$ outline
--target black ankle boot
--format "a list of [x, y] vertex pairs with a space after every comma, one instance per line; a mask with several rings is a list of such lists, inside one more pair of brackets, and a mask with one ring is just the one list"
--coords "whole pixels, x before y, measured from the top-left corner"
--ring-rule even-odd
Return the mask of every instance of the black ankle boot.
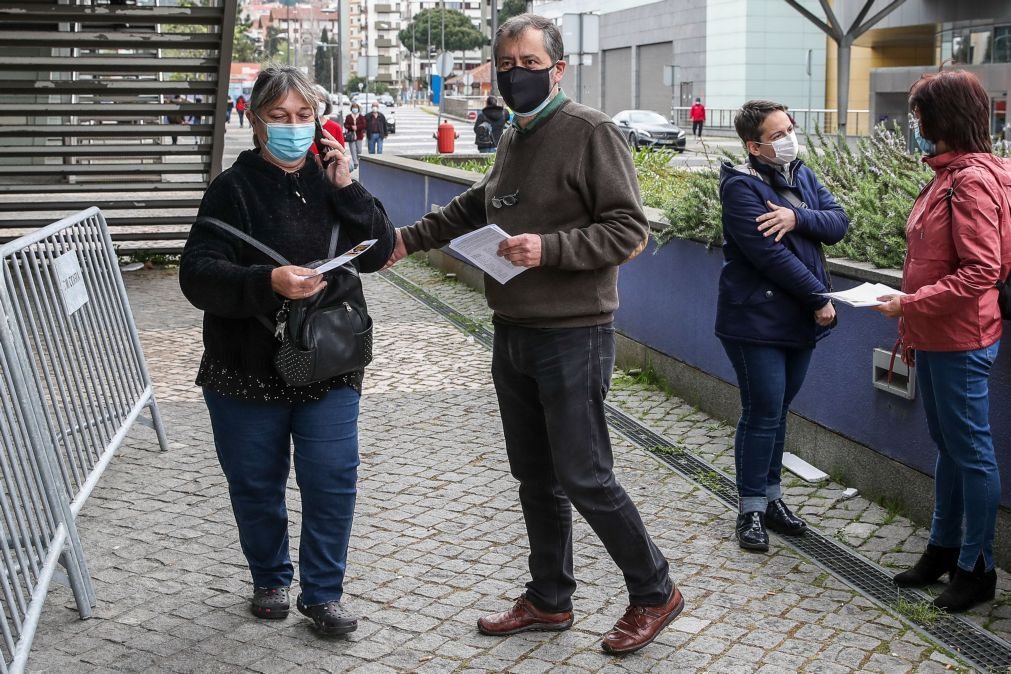
[[996, 580], [996, 570], [985, 571], [983, 559], [980, 555], [971, 573], [957, 567], [952, 581], [941, 595], [934, 600], [934, 605], [951, 613], [958, 613], [963, 612], [982, 602], [993, 600], [995, 596]]
[[895, 576], [893, 580], [899, 587], [924, 587], [939, 580], [944, 573], [949, 573], [949, 580], [953, 580], [961, 548], [948, 548], [928, 544], [926, 550], [913, 567]]
[[806, 523], [792, 512], [780, 498], [768, 503], [764, 520], [767, 529], [786, 536], [799, 536], [804, 534], [807, 528]]
[[765, 526], [764, 513], [756, 512], [739, 513], [736, 524], [736, 534], [740, 547], [747, 550], [764, 551], [769, 550], [769, 538]]

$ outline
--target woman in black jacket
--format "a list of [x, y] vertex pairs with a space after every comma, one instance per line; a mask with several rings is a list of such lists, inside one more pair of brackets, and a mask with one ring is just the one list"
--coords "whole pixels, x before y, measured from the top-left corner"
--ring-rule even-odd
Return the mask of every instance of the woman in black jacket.
[[[350, 177], [348, 153], [329, 134], [325, 134], [327, 170], [308, 151], [313, 140], [317, 98], [311, 82], [295, 67], [266, 67], [258, 76], [245, 113], [254, 132], [255, 149], [242, 152], [233, 166], [219, 175], [208, 188], [183, 253], [180, 272], [181, 290], [193, 305], [204, 311], [203, 332], [204, 353], [196, 381], [203, 391], [213, 429], [218, 458], [225, 474], [241, 543], [254, 583], [251, 611], [259, 618], [285, 618], [289, 610], [288, 588], [294, 574], [289, 552], [285, 495], [293, 440], [295, 471], [302, 498], [299, 608], [323, 634], [344, 634], [357, 628], [357, 619], [340, 604], [355, 501], [358, 455], [357, 422], [363, 372], [357, 371], [303, 387], [288, 387], [275, 371], [272, 360], [279, 344], [260, 317], [272, 322], [284, 301], [311, 297], [326, 286], [322, 276], [300, 266], [327, 257], [333, 223], [339, 223], [338, 253], [371, 238], [379, 241], [352, 263], [362, 272], [378, 271], [390, 256], [394, 241], [393, 229], [380, 203]], [[205, 215], [229, 223], [296, 263], [280, 267], [260, 251], [218, 228], [199, 222]]]

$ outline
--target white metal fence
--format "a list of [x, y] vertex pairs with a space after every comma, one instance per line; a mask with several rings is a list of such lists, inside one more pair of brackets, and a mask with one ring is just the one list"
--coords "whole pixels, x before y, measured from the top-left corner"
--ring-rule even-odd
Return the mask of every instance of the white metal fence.
[[[4, 448], [0, 461], [0, 672], [22, 672], [50, 581], [64, 579], [56, 564], [63, 566], [82, 618], [90, 617], [95, 598], [74, 519], [135, 420], [154, 428], [163, 451], [167, 446], [150, 379], [104, 216], [97, 208], [91, 208], [0, 247], [0, 438]], [[140, 416], [147, 408], [151, 419]]]
[[[836, 109], [790, 109], [790, 114], [799, 128], [813, 135], [816, 127], [829, 134], [837, 133], [839, 117]], [[734, 130], [733, 120], [740, 108], [706, 108], [705, 128]], [[849, 110], [847, 116], [847, 135], [868, 135], [872, 128], [869, 110]], [[689, 115], [690, 107], [673, 107], [671, 120], [687, 129], [691, 129], [691, 121]]]

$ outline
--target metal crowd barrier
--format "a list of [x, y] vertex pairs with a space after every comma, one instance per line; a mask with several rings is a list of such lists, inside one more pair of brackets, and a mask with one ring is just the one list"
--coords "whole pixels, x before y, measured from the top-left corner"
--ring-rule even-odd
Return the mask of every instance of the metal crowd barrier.
[[[0, 654], [0, 672], [23, 672], [49, 584], [54, 580], [70, 584], [82, 619], [90, 617], [96, 598], [74, 520], [135, 420], [154, 428], [162, 451], [167, 444], [139, 339], [104, 216], [98, 208], [90, 208], [0, 247], [0, 439], [4, 448], [0, 456]], [[140, 416], [147, 408], [151, 419]]]

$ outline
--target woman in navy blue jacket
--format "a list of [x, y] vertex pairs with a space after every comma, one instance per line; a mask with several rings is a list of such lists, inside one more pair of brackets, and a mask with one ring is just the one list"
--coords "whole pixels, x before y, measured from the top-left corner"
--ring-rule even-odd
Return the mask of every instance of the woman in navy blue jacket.
[[748, 162], [741, 166], [722, 165], [720, 183], [725, 260], [720, 279], [716, 331], [735, 370], [743, 407], [735, 439], [736, 477], [740, 506], [735, 533], [743, 549], [768, 551], [768, 528], [784, 535], [803, 535], [807, 525], [789, 510], [782, 498], [781, 473], [787, 414], [791, 402], [803, 383], [816, 342], [828, 334], [836, 319], [834, 307], [821, 293], [829, 292], [830, 281], [820, 246], [840, 242], [848, 228], [848, 217], [811, 170], [796, 158], [798, 145], [792, 121], [782, 105], [768, 101], [748, 101], [737, 114], [734, 125], [748, 152]]

